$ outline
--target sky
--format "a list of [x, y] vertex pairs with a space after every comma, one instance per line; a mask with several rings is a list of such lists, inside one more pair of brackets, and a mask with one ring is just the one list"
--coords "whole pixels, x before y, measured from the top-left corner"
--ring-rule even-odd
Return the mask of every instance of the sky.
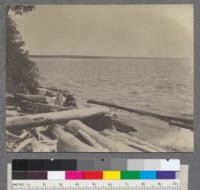
[[193, 58], [193, 5], [182, 5], [177, 5], [39, 5], [35, 6], [35, 10], [21, 16], [11, 15], [15, 21], [25, 43], [24, 49], [29, 51], [33, 55], [80, 55], [103, 56], [138, 57], [152, 57], [175, 58]]

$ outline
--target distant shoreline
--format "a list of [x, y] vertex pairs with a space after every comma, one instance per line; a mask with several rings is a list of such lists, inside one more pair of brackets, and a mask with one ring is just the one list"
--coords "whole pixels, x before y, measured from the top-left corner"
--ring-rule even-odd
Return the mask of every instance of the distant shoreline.
[[79, 58], [96, 59], [106, 59], [104, 58], [109, 59], [162, 59], [175, 60], [179, 59], [180, 60], [189, 60], [193, 58], [172, 58], [156, 57], [129, 57], [113, 56], [95, 56], [79, 55], [29, 55], [30, 58]]

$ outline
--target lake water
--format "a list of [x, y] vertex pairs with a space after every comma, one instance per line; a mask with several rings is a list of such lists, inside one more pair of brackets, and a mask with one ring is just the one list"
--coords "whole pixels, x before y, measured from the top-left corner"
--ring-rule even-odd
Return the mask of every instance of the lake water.
[[89, 99], [93, 99], [111, 102], [125, 106], [131, 107], [163, 114], [168, 114], [178, 116], [193, 115], [193, 65], [191, 60], [177, 59], [137, 59], [139, 58], [128, 59], [84, 58], [31, 58], [37, 63], [40, 73], [40, 85], [46, 87], [51, 87], [69, 90], [73, 93], [76, 98], [78, 103], [84, 103]]

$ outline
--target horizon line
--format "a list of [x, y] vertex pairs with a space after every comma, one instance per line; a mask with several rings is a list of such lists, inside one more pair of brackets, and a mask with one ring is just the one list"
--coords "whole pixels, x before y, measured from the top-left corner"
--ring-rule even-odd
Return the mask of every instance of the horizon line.
[[34, 55], [28, 55], [28, 57], [43, 58], [50, 58], [48, 57], [55, 58], [121, 58], [121, 59], [125, 58], [130, 59], [134, 58], [143, 59], [147, 58], [156, 59], [194, 59], [191, 57], [155, 57], [147, 56], [149, 57], [137, 56], [133, 57], [125, 56], [105, 56], [91, 55], [93, 56], [87, 55], [36, 55], [32, 54]]

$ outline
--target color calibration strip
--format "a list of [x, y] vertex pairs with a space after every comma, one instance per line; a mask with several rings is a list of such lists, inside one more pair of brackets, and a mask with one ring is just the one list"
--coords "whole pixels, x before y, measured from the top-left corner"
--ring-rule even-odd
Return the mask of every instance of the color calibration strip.
[[92, 190], [96, 189], [105, 190], [123, 190], [131, 188], [133, 190], [138, 190], [142, 189], [147, 190], [153, 190], [157, 189], [162, 190], [180, 190], [180, 160], [156, 160], [132, 159], [126, 160], [116, 159], [108, 160], [14, 160], [12, 163], [12, 190], [88, 190]]
[[171, 160], [163, 159], [118, 159], [100, 160], [102, 159], [96, 160], [75, 160], [71, 159], [65, 160], [44, 160], [40, 159], [42, 160], [13, 160], [12, 165], [12, 171], [72, 171], [76, 170], [85, 171], [92, 171], [90, 170], [99, 171], [97, 170], [104, 171], [111, 170], [124, 171], [122, 170], [129, 171], [144, 171], [142, 170], [149, 171], [180, 171], [180, 160], [176, 159], [169, 159]]
[[38, 179], [47, 180], [137, 180], [141, 179], [150, 180], [163, 179], [161, 180], [168, 179], [176, 179], [176, 172], [174, 171], [41, 171], [25, 171], [23, 172], [12, 172], [12, 179], [15, 180], [40, 180]]

